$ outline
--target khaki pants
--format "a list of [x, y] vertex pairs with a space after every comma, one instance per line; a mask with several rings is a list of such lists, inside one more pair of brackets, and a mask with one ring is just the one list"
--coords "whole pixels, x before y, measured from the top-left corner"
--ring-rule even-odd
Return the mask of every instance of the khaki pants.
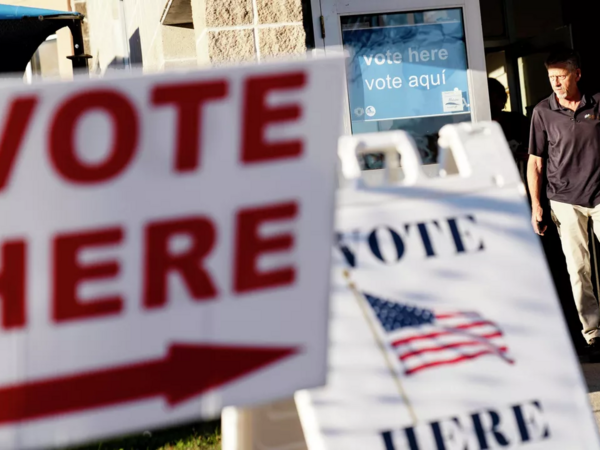
[[592, 217], [594, 234], [600, 239], [600, 205], [594, 208], [589, 208], [551, 201], [551, 207], [560, 237], [563, 251], [565, 256], [575, 302], [583, 328], [583, 334], [588, 344], [592, 338], [600, 337], [600, 312], [597, 300], [594, 295], [591, 277], [591, 265], [588, 244], [588, 220]]

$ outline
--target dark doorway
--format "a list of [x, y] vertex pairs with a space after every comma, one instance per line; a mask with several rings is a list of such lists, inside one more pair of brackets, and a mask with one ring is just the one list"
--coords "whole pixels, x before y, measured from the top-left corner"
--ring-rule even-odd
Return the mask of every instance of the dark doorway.
[[[583, 77], [580, 86], [584, 92], [597, 93], [600, 89], [600, 60], [597, 56], [597, 30], [595, 26], [597, 18], [595, 2], [580, 0], [480, 0], [488, 76], [501, 82], [505, 87], [509, 98], [506, 109], [529, 117], [535, 105], [552, 93], [544, 65], [545, 60], [550, 51], [559, 47], [573, 47], [582, 55]], [[585, 346], [577, 313], [575, 308], [563, 254], [555, 227], [551, 224], [549, 231], [541, 240], [574, 344], [579, 351]], [[590, 243], [594, 284], [598, 293], [597, 260], [596, 255], [600, 254], [600, 243], [593, 237]], [[524, 166], [520, 170], [524, 177]]]

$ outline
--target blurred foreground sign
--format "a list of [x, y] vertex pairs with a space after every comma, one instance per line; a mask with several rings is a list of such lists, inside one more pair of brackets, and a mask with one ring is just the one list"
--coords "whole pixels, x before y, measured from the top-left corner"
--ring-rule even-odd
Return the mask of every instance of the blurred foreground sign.
[[218, 415], [223, 406], [252, 404], [288, 396], [300, 388], [322, 385], [325, 380], [325, 347], [335, 163], [344, 64], [337, 60], [318, 61], [48, 85], [0, 91], [1, 130], [0, 149], [0, 310], [0, 449], [58, 446]]
[[[404, 135], [358, 136], [345, 143], [345, 172], [351, 176], [360, 175], [356, 162], [355, 149], [400, 146], [406, 184], [364, 189], [344, 189], [339, 195], [332, 295], [328, 386], [297, 394], [297, 403], [310, 450], [484, 450], [491, 449], [588, 450], [600, 448], [597, 431], [583, 381], [539, 240], [531, 229], [524, 189], [498, 124], [465, 124], [441, 129], [441, 146], [452, 148], [460, 173], [436, 180], [425, 177], [415, 150]], [[376, 173], [364, 172], [365, 183], [373, 183]]]

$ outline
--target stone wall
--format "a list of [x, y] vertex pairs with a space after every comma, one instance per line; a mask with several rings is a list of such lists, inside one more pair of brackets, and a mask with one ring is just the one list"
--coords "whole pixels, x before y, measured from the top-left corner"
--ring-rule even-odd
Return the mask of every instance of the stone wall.
[[300, 0], [191, 0], [199, 63], [215, 65], [229, 62], [250, 61], [259, 61], [282, 55], [304, 55], [306, 50], [304, 32], [302, 24], [302, 8]]

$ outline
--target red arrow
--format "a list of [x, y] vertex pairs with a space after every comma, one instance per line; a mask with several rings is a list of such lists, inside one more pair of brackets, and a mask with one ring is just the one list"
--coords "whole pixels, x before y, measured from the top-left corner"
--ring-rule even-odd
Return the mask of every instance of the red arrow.
[[112, 405], [154, 397], [163, 396], [173, 406], [210, 389], [220, 386], [293, 354], [298, 350], [291, 348], [262, 348], [175, 344], [170, 347], [169, 354], [163, 359], [155, 360], [57, 378], [31, 382], [19, 385], [0, 387], [0, 423], [8, 423]]

